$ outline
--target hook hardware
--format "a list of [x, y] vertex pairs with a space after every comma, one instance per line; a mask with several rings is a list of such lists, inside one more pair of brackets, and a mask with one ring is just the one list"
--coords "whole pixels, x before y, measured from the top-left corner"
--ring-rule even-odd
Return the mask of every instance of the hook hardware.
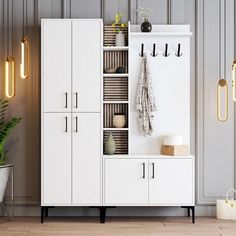
[[144, 44], [142, 42], [141, 47], [141, 53], [138, 54], [142, 57], [143, 57], [144, 53]]
[[157, 53], [156, 52], [156, 45], [157, 44], [153, 43], [153, 52], [151, 54], [152, 57], [155, 57], [159, 54]]
[[168, 52], [168, 43], [166, 43], [165, 46], [165, 53], [163, 53], [163, 56], [167, 57], [171, 54], [169, 53]]
[[178, 57], [180, 57], [184, 54], [179, 52], [181, 51], [180, 50], [181, 46], [179, 42], [178, 46], [177, 53], [174, 54]]

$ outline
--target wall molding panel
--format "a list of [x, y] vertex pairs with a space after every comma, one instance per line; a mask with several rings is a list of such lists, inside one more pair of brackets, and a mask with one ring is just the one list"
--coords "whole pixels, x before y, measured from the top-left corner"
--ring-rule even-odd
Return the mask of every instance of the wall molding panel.
[[[231, 98], [231, 67], [236, 51], [234, 46], [236, 33], [234, 29], [236, 21], [235, 13], [236, 5], [233, 0], [120, 0], [88, 0], [84, 1], [72, 0], [28, 0], [28, 27], [31, 44], [31, 78], [26, 81], [20, 80], [19, 75], [20, 51], [20, 42], [23, 30], [23, 0], [12, 0], [14, 13], [13, 23], [14, 27], [13, 44], [13, 50], [16, 61], [16, 97], [11, 100], [9, 116], [18, 115], [23, 117], [23, 121], [13, 133], [8, 146], [10, 151], [11, 160], [15, 165], [16, 186], [15, 191], [17, 205], [40, 205], [40, 95], [40, 22], [42, 18], [103, 18], [107, 24], [113, 21], [117, 11], [125, 14], [123, 21], [130, 19], [133, 24], [141, 23], [142, 19], [136, 14], [139, 6], [154, 8], [155, 13], [150, 20], [153, 24], [189, 24], [193, 33], [191, 40], [191, 152], [196, 155], [197, 173], [196, 179], [197, 201], [198, 205], [214, 205], [217, 198], [224, 197], [227, 189], [235, 185], [236, 174], [234, 170], [236, 166], [234, 145], [235, 139], [234, 125], [235, 113], [234, 104]], [[228, 81], [230, 94], [229, 101], [229, 119], [224, 123], [219, 122], [216, 117], [216, 92], [217, 80], [225, 74]], [[4, 60], [6, 53], [6, 0], [0, 0], [0, 88], [0, 96], [3, 97]]]
[[[224, 197], [228, 189], [234, 186], [234, 113], [231, 89], [231, 66], [234, 56], [233, 54], [234, 50], [234, 10], [233, 0], [220, 0], [216, 1], [212, 0], [197, 0], [198, 16], [198, 27], [197, 31], [198, 35], [197, 50], [198, 59], [197, 62], [197, 85], [196, 89], [197, 93], [197, 142], [198, 190], [198, 194], [197, 198], [198, 204], [215, 204], [216, 199]], [[222, 77], [225, 72], [229, 85], [229, 117], [227, 121], [223, 123], [218, 121], [216, 117], [216, 88], [218, 79]]]

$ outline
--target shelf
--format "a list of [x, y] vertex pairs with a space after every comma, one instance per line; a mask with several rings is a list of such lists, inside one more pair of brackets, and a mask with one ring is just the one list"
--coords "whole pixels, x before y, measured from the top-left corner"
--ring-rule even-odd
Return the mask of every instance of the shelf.
[[129, 130], [129, 128], [103, 128], [103, 130], [108, 131], [122, 131]]
[[128, 101], [103, 101], [104, 104], [127, 104], [130, 102]]
[[169, 38], [174, 37], [189, 37], [193, 34], [191, 33], [182, 33], [178, 32], [174, 33], [170, 32], [172, 33], [164, 32], [165, 33], [157, 32], [144, 33], [142, 32], [130, 32], [130, 36], [137, 37], [168, 37], [166, 38], [171, 37]]
[[[114, 155], [121, 154], [128, 154], [128, 130], [111, 130], [113, 131], [104, 130], [103, 134], [103, 138], [104, 144], [106, 143], [107, 139], [110, 134], [111, 133], [115, 142], [116, 146], [116, 150], [114, 154]], [[104, 147], [103, 154], [106, 155], [105, 150], [105, 145]]]
[[128, 51], [129, 47], [127, 46], [118, 47], [116, 46], [104, 46], [103, 49], [105, 51]]
[[127, 77], [130, 75], [127, 73], [124, 74], [120, 73], [105, 73], [104, 72], [103, 77]]

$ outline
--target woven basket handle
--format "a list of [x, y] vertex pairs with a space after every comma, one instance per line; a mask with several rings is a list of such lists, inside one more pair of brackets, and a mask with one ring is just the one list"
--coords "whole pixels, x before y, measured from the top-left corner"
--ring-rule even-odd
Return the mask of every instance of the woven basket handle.
[[229, 195], [232, 191], [233, 192], [236, 194], [236, 190], [234, 188], [230, 188], [227, 193], [226, 198], [227, 201], [229, 199]]

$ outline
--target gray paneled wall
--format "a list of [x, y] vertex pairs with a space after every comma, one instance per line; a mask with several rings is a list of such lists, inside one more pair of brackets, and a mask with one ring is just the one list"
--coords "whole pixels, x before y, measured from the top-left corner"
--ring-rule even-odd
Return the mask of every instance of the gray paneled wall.
[[[198, 172], [198, 201], [203, 204], [214, 203], [216, 198], [224, 197], [228, 189], [234, 186], [234, 181], [235, 169], [234, 162], [235, 158], [234, 151], [234, 105], [232, 100], [231, 79], [231, 67], [234, 56], [234, 0], [198, 0], [198, 36], [197, 53], [198, 57], [197, 70], [198, 74], [197, 79], [198, 84], [197, 91], [197, 100], [198, 104], [197, 121], [198, 136], [197, 140]], [[216, 93], [217, 83], [220, 78], [224, 78], [228, 81], [229, 87], [229, 118], [225, 123], [219, 122], [216, 118]]]
[[[23, 0], [0, 0], [0, 56], [1, 60], [0, 67], [1, 75], [0, 93], [3, 97], [3, 67], [6, 54], [6, 29], [4, 30], [6, 19], [6, 1], [13, 3], [13, 50], [16, 61], [17, 80], [16, 85], [16, 97], [11, 100], [9, 115], [19, 115], [23, 117], [23, 121], [12, 136], [8, 146], [9, 150], [10, 161], [16, 164], [16, 203], [21, 204], [38, 204], [40, 200], [40, 18], [104, 18], [105, 22], [111, 22], [116, 12], [123, 12], [125, 21], [131, 19], [132, 23], [140, 23], [142, 19], [138, 18], [136, 10], [139, 6], [152, 7], [155, 13], [151, 18], [151, 23], [162, 24], [190, 24], [193, 35], [191, 43], [191, 149], [196, 158], [198, 166], [197, 175], [197, 199], [199, 204], [209, 204], [214, 203], [215, 199], [224, 195], [227, 189], [234, 185], [234, 110], [232, 100], [230, 98], [230, 112], [228, 121], [224, 123], [218, 122], [216, 118], [216, 92], [217, 80], [222, 77], [220, 68], [225, 68], [225, 74], [231, 89], [231, 64], [233, 59], [234, 47], [234, 0], [130, 0], [50, 0], [27, 0], [28, 17], [28, 30], [32, 44], [31, 57], [31, 79], [23, 81], [19, 77], [20, 47], [20, 40], [22, 36], [23, 14]], [[225, 49], [225, 54], [220, 51], [220, 46]]]

